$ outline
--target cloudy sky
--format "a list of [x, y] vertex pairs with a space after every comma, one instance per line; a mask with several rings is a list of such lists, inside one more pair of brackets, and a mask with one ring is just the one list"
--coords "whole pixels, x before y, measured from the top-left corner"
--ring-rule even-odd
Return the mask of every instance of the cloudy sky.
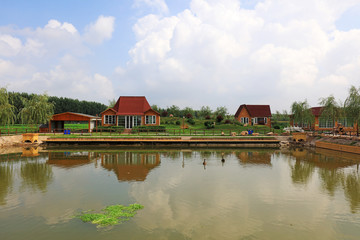
[[190, 106], [197, 109], [205, 105], [214, 109], [219, 106], [226, 106], [231, 114], [241, 104], [270, 104], [273, 111], [289, 110], [292, 102], [307, 99], [311, 106], [316, 106], [320, 97], [326, 97], [332, 94], [339, 100], [345, 100], [351, 85], [360, 86], [360, 0], [127, 0], [97, 0], [89, 1], [75, 0], [51, 1], [1, 0], [0, 15], [0, 87], [6, 86], [10, 91], [38, 93], [96, 101], [108, 104], [109, 100], [128, 95], [146, 96], [150, 104], [156, 104], [162, 107], [177, 105], [181, 107]]

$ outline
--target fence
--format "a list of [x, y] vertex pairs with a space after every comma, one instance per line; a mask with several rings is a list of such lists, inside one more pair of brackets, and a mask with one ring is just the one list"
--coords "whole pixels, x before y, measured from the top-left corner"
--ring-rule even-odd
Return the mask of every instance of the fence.
[[[88, 129], [67, 128], [63, 129], [57, 129], [51, 132], [45, 131], [39, 131], [39, 128], [10, 128], [8, 129], [0, 129], [0, 136], [7, 135], [15, 135], [19, 134], [28, 133], [53, 134], [77, 134], [84, 135], [105, 136], [127, 135], [150, 136], [222, 136], [241, 135], [241, 132], [246, 131], [241, 129], [182, 129], [178, 128], [174, 129], [143, 129], [139, 130], [133, 129], [93, 129], [90, 134]], [[265, 135], [270, 131], [275, 131], [275, 129], [265, 129], [261, 128], [257, 129], [255, 128], [251, 128], [253, 133], [257, 133]]]

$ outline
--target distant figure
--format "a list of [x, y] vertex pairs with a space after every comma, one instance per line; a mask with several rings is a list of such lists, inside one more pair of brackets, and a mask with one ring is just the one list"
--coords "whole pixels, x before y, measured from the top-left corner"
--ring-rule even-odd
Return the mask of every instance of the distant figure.
[[225, 161], [225, 160], [222, 156], [221, 163], [222, 161], [222, 167], [224, 165]]
[[207, 163], [206, 164], [206, 159], [204, 159], [203, 163], [204, 167]]

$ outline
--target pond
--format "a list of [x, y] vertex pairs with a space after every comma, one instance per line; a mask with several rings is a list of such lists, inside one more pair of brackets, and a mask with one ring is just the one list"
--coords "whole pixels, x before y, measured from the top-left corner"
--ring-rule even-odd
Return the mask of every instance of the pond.
[[[0, 219], [1, 239], [133, 239], [360, 239], [360, 189], [359, 156], [325, 150], [285, 149], [135, 149], [97, 147], [92, 148], [25, 149], [21, 151], [0, 155]], [[101, 227], [90, 223], [85, 223], [73, 217], [81, 211], [92, 210], [99, 211], [109, 205], [119, 204], [127, 205], [137, 203], [145, 207], [129, 220], [118, 225]]]

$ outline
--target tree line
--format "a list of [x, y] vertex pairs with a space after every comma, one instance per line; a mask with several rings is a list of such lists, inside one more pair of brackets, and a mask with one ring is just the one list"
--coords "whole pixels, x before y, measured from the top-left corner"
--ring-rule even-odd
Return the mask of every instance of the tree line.
[[[321, 117], [327, 120], [332, 121], [334, 127], [336, 121], [344, 117], [348, 121], [354, 123], [360, 123], [360, 88], [356, 88], [355, 86], [350, 86], [349, 93], [345, 101], [338, 100], [337, 101], [333, 95], [323, 98], [319, 98], [319, 103], [322, 108], [320, 117]], [[291, 106], [291, 112], [292, 118], [295, 123], [306, 124], [312, 125], [315, 121], [315, 117], [312, 112], [310, 107], [306, 99], [304, 101], [294, 102]], [[357, 124], [357, 132], [359, 132], [359, 124]]]
[[43, 124], [48, 122], [52, 115], [65, 112], [74, 112], [92, 115], [96, 115], [107, 109], [107, 106], [101, 103], [85, 101], [80, 101], [77, 99], [66, 98], [53, 96], [49, 96], [46, 94], [33, 94], [14, 92], [8, 92], [6, 88], [0, 88], [0, 125], [19, 124]]

